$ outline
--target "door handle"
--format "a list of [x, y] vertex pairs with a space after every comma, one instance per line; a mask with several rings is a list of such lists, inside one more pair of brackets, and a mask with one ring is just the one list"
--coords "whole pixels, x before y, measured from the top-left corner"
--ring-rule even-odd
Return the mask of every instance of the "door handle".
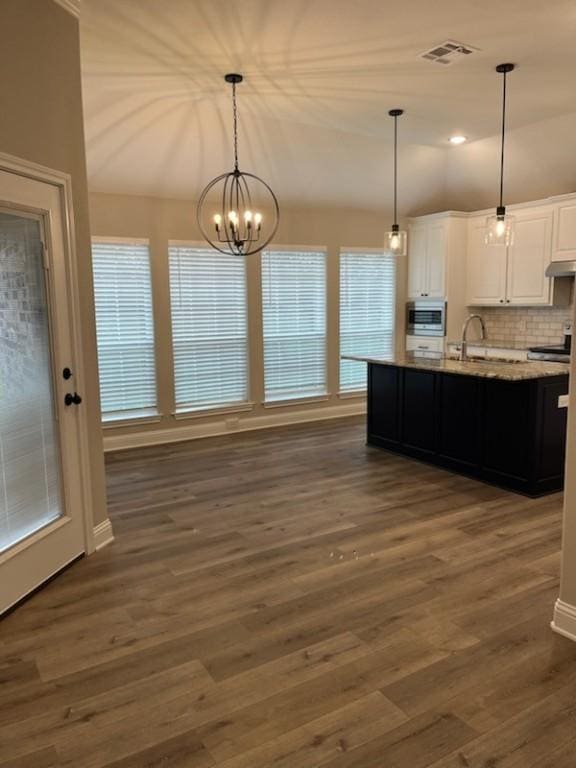
[[66, 406], [69, 406], [73, 404], [77, 405], [81, 404], [82, 400], [81, 396], [76, 392], [72, 393], [66, 393], [64, 400]]

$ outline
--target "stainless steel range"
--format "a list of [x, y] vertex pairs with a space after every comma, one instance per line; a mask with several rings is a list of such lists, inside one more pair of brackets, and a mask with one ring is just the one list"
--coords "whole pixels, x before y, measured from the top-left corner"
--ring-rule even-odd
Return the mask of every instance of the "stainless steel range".
[[563, 345], [555, 347], [550, 346], [536, 347], [530, 347], [528, 354], [528, 359], [552, 362], [570, 363], [570, 359], [572, 340], [572, 323], [567, 323], [564, 328], [564, 341]]

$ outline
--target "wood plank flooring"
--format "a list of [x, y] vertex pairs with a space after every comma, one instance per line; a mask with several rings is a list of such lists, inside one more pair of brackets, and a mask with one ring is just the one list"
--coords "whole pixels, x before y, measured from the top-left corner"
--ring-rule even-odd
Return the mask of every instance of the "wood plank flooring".
[[531, 500], [364, 446], [363, 419], [347, 419], [120, 453], [108, 457], [109, 501], [117, 541], [111, 546], [71, 568], [0, 623], [0, 767], [5, 768], [463, 768], [549, 768], [576, 766], [576, 645], [551, 633], [549, 623], [557, 594], [561, 524], [561, 495]]

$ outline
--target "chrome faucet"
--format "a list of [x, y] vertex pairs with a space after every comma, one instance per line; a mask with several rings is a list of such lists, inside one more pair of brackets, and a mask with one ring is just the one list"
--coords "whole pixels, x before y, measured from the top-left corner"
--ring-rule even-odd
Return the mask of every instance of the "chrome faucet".
[[481, 339], [486, 340], [486, 328], [482, 317], [478, 314], [471, 314], [466, 320], [463, 325], [460, 352], [460, 360], [464, 361], [468, 359], [467, 348], [468, 344], [467, 339], [467, 334], [468, 328], [472, 320], [477, 319], [480, 321], [481, 329]]

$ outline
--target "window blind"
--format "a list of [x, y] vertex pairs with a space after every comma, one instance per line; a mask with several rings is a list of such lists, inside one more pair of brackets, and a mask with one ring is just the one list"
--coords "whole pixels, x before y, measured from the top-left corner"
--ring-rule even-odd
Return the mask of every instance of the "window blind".
[[[373, 356], [388, 357], [394, 354], [396, 299], [396, 264], [394, 256], [388, 252], [355, 251], [351, 249], [340, 253], [340, 353]], [[340, 392], [366, 389], [366, 363], [341, 359], [340, 364]]]
[[171, 244], [169, 248], [170, 284], [176, 406], [177, 411], [190, 411], [246, 402], [248, 398], [247, 354], [246, 261], [241, 257], [222, 254], [209, 247]]
[[104, 421], [151, 415], [157, 413], [154, 328], [149, 249], [148, 244], [94, 241], [92, 248], [97, 338], [102, 416]]
[[265, 401], [273, 401], [322, 395], [326, 393], [326, 257], [322, 250], [276, 250], [270, 249], [262, 254], [262, 282], [265, 394]]

